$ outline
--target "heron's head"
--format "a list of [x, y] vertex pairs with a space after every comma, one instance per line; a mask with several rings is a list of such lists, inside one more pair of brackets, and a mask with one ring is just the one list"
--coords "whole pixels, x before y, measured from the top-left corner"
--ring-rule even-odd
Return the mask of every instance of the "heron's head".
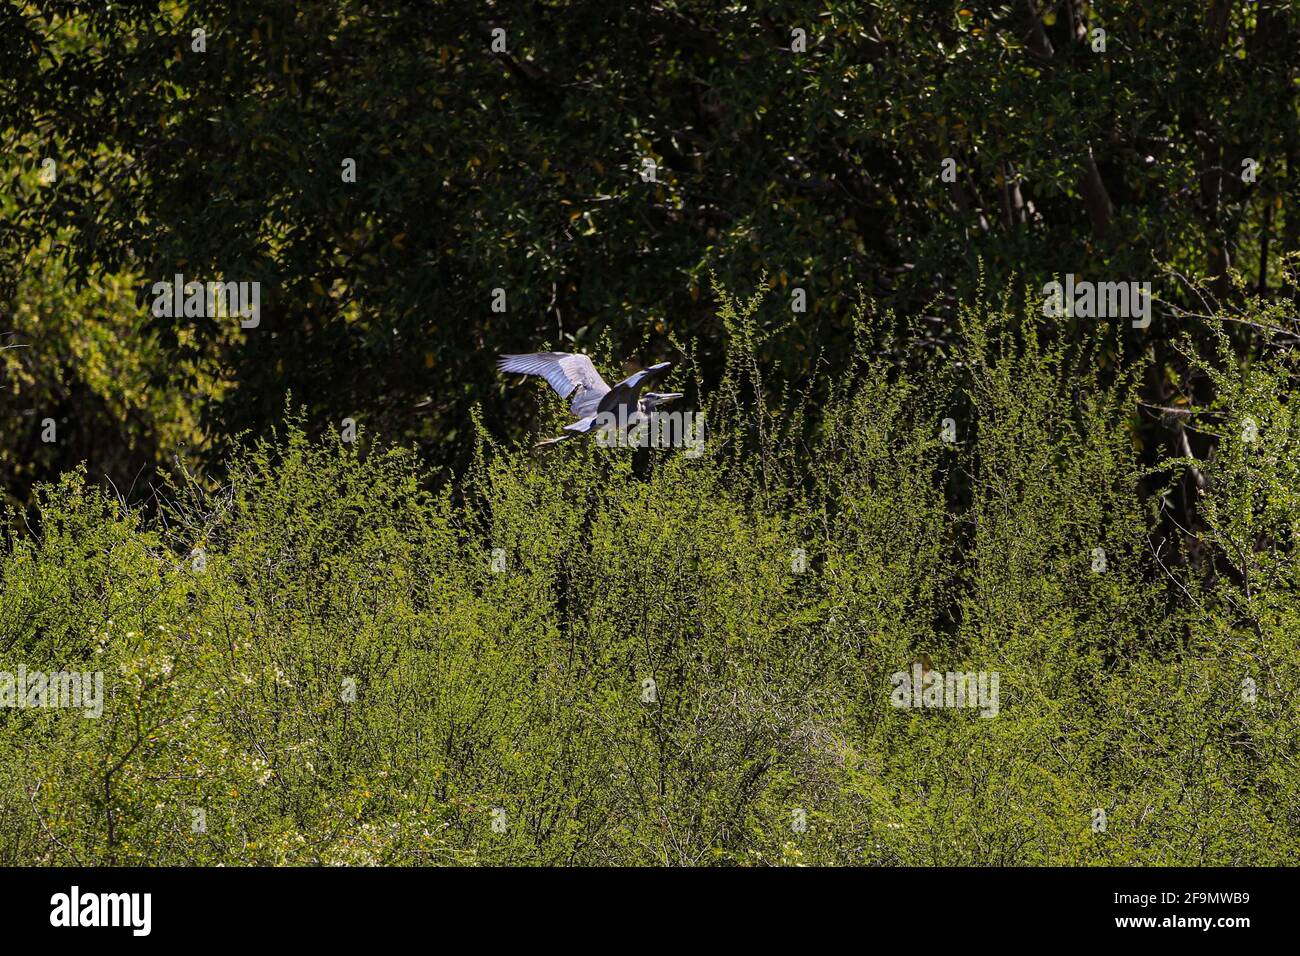
[[683, 393], [671, 393], [645, 392], [642, 399], [647, 411], [649, 411], [683, 397]]

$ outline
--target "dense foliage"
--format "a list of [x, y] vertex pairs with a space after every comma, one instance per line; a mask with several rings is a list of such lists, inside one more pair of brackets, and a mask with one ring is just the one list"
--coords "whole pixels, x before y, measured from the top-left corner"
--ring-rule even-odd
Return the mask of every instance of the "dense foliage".
[[[1300, 426], [1294, 406], [1300, 250], [1300, 8], [1291, 0], [1090, 0], [726, 2], [365, 0], [0, 0], [0, 707], [0, 864], [1271, 864], [1293, 862], [1300, 844]], [[687, 409], [705, 413], [705, 454], [633, 452], [573, 441], [538, 456], [526, 444], [563, 420], [550, 392], [497, 374], [495, 355], [548, 347], [591, 353], [608, 374], [669, 357]], [[1043, 283], [1065, 277], [1154, 285], [1151, 322], [1043, 314]], [[158, 313], [152, 288], [174, 277], [260, 283], [260, 321]], [[997, 709], [895, 706], [896, 674], [996, 674]], [[27, 706], [10, 693], [16, 672], [102, 672], [102, 713]]]
[[[771, 396], [754, 353], [760, 303], [723, 300], [719, 314], [733, 347], [704, 408], [710, 435], [702, 458], [664, 450], [638, 475], [631, 451], [570, 442], [541, 459], [477, 431], [462, 493], [432, 492], [414, 453], [311, 441], [296, 422], [239, 457], [221, 487], [182, 481], [148, 519], [71, 474], [42, 490], [32, 527], [13, 514], [0, 559], [0, 659], [48, 669], [103, 669], [108, 690], [101, 718], [66, 710], [0, 709], [0, 863], [1052, 864], [1291, 863], [1300, 844], [1300, 433], [1289, 398], [1295, 369], [1284, 349], [1242, 366], [1225, 335], [1187, 358], [1216, 383], [1218, 407], [1182, 412], [1218, 441], [1212, 459], [1164, 461], [1148, 482], [1196, 481], [1202, 524], [1181, 543], [1164, 536], [1159, 493], [1142, 498], [1133, 403], [1141, 372], [1111, 385], [1033, 317], [996, 302], [961, 310], [954, 363], [914, 378], [873, 352], [870, 310], [861, 310], [851, 373], [828, 384], [827, 428], [805, 445], [797, 395]], [[999, 673], [999, 712], [892, 707], [889, 675], [922, 661], [936, 669]]]
[[[469, 460], [469, 413], [477, 402], [494, 435], [519, 434], [534, 412], [494, 374], [493, 353], [556, 346], [648, 362], [694, 345], [705, 381], [720, 374], [726, 348], [709, 293], [710, 270], [735, 289], [766, 280], [780, 290], [761, 314], [760, 363], [786, 380], [808, 382], [820, 360], [844, 370], [860, 288], [898, 316], [925, 318], [933, 334], [899, 365], [951, 355], [957, 302], [970, 299], [982, 275], [994, 287], [1071, 273], [1099, 280], [1153, 279], [1163, 301], [1201, 310], [1172, 272], [1209, 281], [1220, 298], [1240, 300], [1227, 278], [1234, 265], [1259, 292], [1278, 292], [1283, 256], [1300, 251], [1300, 129], [1296, 99], [1300, 12], [1292, 0], [947, 2], [832, 0], [822, 4], [665, 0], [656, 3], [303, 0], [151, 0], [134, 3], [4, 0], [0, 13], [0, 333], [19, 346], [4, 357], [14, 382], [0, 383], [0, 479], [10, 496], [25, 502], [32, 483], [87, 461], [90, 476], [147, 495], [154, 466], [170, 467], [182, 441], [219, 465], [240, 435], [263, 436], [278, 421], [287, 389], [333, 426], [351, 416], [390, 441], [417, 442], [426, 461], [462, 468]], [[262, 282], [260, 327], [151, 316], [148, 288], [175, 274]], [[1168, 307], [1148, 330], [1106, 344], [1108, 369], [1149, 359], [1145, 401], [1212, 400], [1171, 344], [1182, 331]], [[1177, 451], [1182, 432], [1148, 421], [1144, 444]], [[43, 419], [56, 418], [63, 436], [56, 445], [38, 439]], [[806, 312], [790, 311], [795, 288], [807, 294]]]

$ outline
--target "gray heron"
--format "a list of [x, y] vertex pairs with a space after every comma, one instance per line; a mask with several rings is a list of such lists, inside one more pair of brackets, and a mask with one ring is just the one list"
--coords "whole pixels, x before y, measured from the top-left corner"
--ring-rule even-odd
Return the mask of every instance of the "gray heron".
[[589, 356], [575, 353], [542, 352], [525, 354], [507, 354], [499, 356], [498, 367], [502, 372], [544, 377], [561, 399], [572, 397], [570, 408], [577, 421], [563, 427], [570, 434], [540, 442], [537, 447], [550, 445], [576, 434], [588, 433], [597, 428], [624, 427], [646, 419], [657, 407], [682, 397], [682, 393], [642, 392], [642, 388], [665, 374], [673, 363], [667, 362], [658, 363], [635, 373], [611, 387], [601, 377]]

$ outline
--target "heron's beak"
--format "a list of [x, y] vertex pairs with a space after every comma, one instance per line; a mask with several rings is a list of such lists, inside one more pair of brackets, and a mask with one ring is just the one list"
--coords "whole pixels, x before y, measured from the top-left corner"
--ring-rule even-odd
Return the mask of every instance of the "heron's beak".
[[647, 371], [657, 374], [663, 372], [672, 367], [672, 362], [662, 362], [649, 367]]
[[659, 398], [661, 403], [665, 403], [684, 397], [684, 393], [660, 393]]

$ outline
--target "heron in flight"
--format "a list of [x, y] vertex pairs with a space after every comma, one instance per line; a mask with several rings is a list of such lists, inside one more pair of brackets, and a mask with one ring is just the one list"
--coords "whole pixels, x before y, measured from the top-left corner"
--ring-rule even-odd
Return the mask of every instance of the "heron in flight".
[[590, 433], [596, 427], [609, 428], [616, 422], [621, 428], [646, 420], [657, 407], [682, 397], [682, 393], [642, 392], [642, 388], [665, 374], [673, 363], [658, 363], [635, 373], [611, 387], [604, 381], [587, 355], [557, 352], [526, 353], [499, 356], [498, 367], [502, 372], [542, 376], [562, 399], [572, 397], [571, 412], [577, 420], [563, 428], [570, 434], [540, 442], [537, 447], [550, 445], [576, 434]]

